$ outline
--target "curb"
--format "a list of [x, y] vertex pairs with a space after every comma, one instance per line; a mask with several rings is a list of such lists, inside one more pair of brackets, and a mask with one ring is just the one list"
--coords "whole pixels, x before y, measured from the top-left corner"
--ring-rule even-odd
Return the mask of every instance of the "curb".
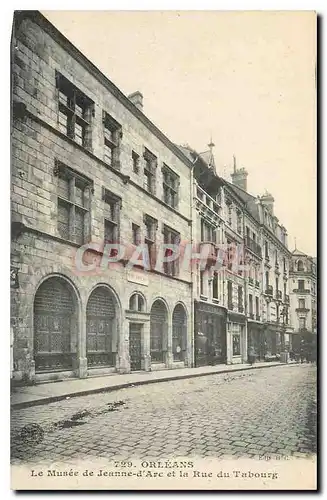
[[143, 385], [187, 379], [192, 378], [230, 373], [236, 373], [241, 371], [245, 371], [262, 369], [273, 368], [287, 365], [292, 366], [292, 364], [284, 363], [279, 363], [275, 365], [244, 367], [237, 369], [230, 370], [226, 369], [208, 373], [198, 373], [176, 376], [157, 379], [144, 380], [132, 382], [128, 382], [117, 385], [90, 389], [67, 394], [64, 395], [52, 396], [25, 402], [11, 404], [11, 409], [23, 409], [28, 407], [44, 405], [50, 403], [64, 400], [67, 398], [71, 398], [93, 394], [111, 392], [125, 388], [134, 387]]

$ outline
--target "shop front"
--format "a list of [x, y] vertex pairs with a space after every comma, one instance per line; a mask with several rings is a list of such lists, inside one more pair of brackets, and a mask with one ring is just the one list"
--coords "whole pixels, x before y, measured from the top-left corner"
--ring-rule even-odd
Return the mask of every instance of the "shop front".
[[195, 366], [201, 366], [221, 364], [225, 364], [227, 360], [226, 343], [226, 310], [218, 306], [196, 301], [194, 309], [195, 315]]
[[264, 328], [263, 324], [255, 322], [248, 321], [248, 326], [247, 324], [248, 332], [248, 349], [253, 348], [256, 356], [256, 360], [263, 361], [266, 353], [265, 351], [266, 345], [265, 339]]

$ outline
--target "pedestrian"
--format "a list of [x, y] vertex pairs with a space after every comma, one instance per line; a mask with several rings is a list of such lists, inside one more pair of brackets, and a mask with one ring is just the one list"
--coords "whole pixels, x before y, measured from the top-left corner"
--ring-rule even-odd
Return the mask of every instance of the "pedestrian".
[[248, 352], [248, 360], [252, 367], [255, 362], [255, 351], [253, 346], [250, 346]]

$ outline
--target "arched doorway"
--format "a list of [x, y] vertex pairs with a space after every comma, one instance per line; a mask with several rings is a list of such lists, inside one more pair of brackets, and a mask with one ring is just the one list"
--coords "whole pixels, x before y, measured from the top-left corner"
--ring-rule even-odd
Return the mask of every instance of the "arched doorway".
[[36, 293], [34, 301], [34, 352], [35, 368], [36, 372], [49, 372], [61, 370], [68, 370], [73, 368], [76, 355], [78, 315], [78, 310], [76, 298], [71, 285], [64, 279], [59, 277], [51, 277], [41, 284]]
[[186, 313], [184, 308], [181, 304], [177, 304], [174, 309], [172, 320], [172, 343], [173, 361], [182, 361], [186, 358], [187, 340], [187, 320]]
[[88, 300], [86, 314], [86, 333], [87, 345], [86, 350], [88, 367], [107, 366], [111, 367], [115, 365], [115, 354], [116, 350], [113, 347], [116, 337], [116, 301], [111, 291], [106, 286], [99, 286], [93, 290]]
[[151, 363], [161, 363], [165, 362], [165, 354], [167, 350], [167, 346], [168, 324], [167, 319], [168, 315], [166, 306], [162, 300], [158, 299], [153, 303], [150, 314], [150, 347]]

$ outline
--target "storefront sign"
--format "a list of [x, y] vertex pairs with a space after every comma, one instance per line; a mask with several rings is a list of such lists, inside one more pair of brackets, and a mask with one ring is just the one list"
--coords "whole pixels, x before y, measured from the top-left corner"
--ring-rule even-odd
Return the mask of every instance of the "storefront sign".
[[245, 316], [240, 314], [232, 313], [228, 313], [228, 322], [232, 322], [241, 324], [245, 324]]
[[148, 277], [144, 272], [134, 271], [129, 271], [127, 274], [127, 280], [130, 282], [136, 283], [141, 285], [148, 286], [149, 282]]
[[196, 306], [198, 311], [201, 312], [217, 315], [225, 317], [226, 315], [226, 310], [223, 308], [216, 306], [208, 304], [205, 304], [200, 302], [196, 302], [195, 305]]

